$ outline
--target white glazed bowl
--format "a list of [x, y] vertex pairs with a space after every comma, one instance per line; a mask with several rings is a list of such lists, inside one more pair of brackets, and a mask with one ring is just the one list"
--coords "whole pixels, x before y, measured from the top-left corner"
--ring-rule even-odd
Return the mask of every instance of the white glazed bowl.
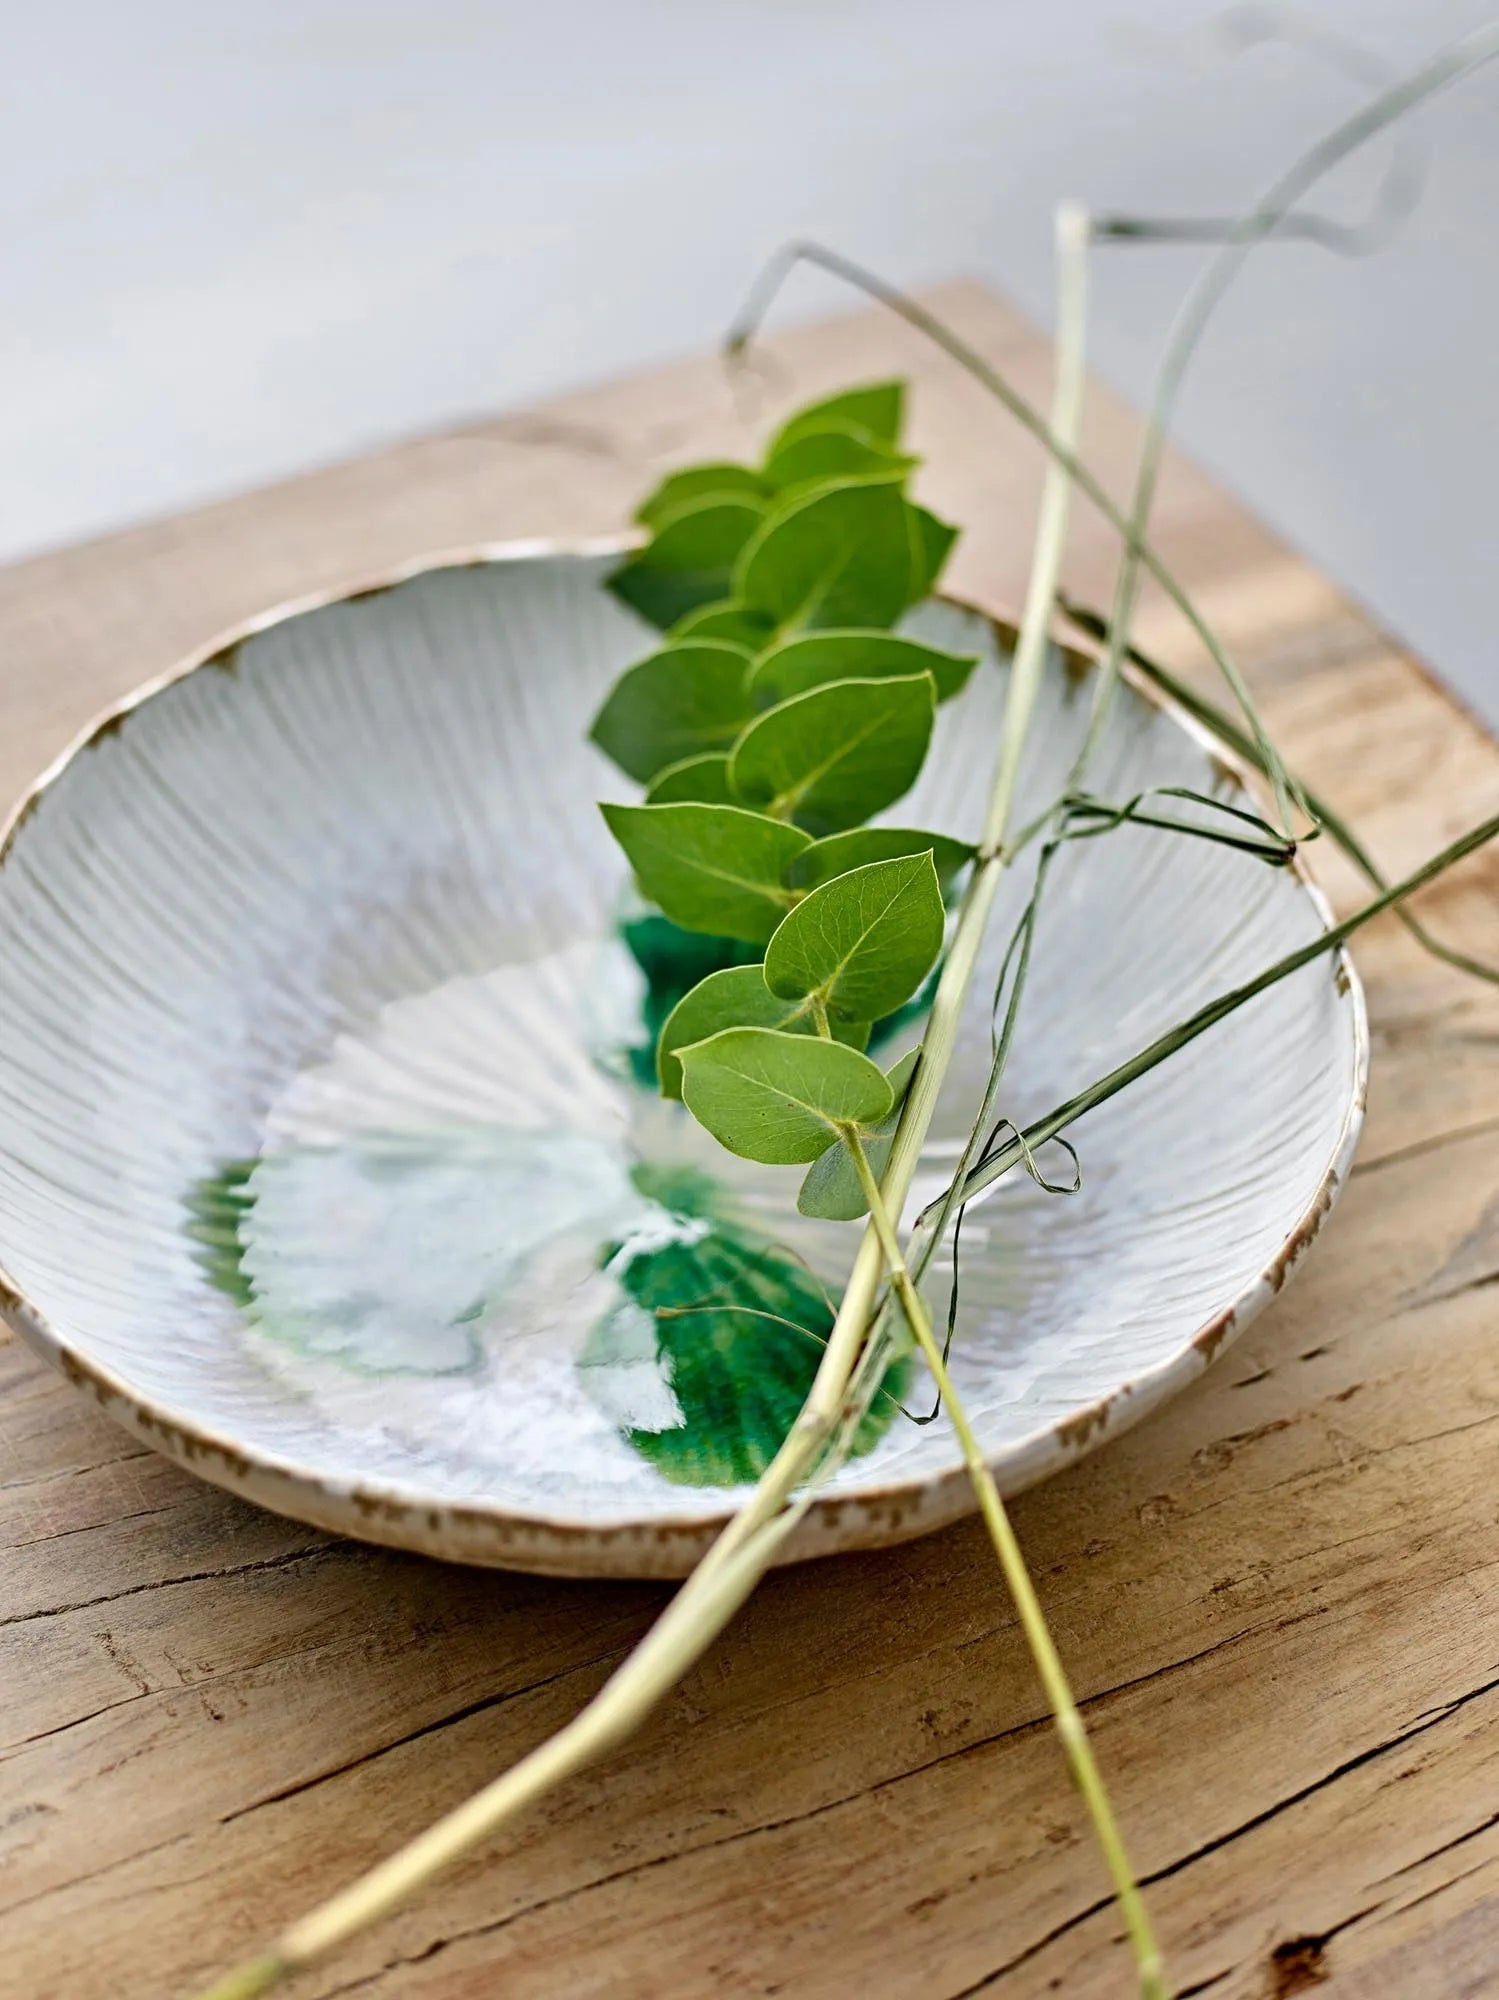
[[[583, 738], [602, 691], [652, 636], [602, 588], [612, 551], [523, 547], [465, 553], [331, 603], [290, 607], [165, 678], [97, 727], [36, 787], [0, 845], [0, 1312], [114, 1415], [191, 1470], [267, 1506], [332, 1529], [457, 1560], [580, 1574], [679, 1575], [735, 1505], [736, 1410], [694, 1403], [623, 1294], [610, 1246], [664, 1240], [632, 1162], [699, 1170], [743, 1242], [781, 1245], [836, 1289], [856, 1232], [795, 1216], [796, 1174], [731, 1162], [687, 1118], [630, 1080], [626, 1047], [647, 1045], [624, 868], [593, 803], [623, 787]], [[1315, 961], [1077, 1126], [1084, 1192], [1064, 1201], [1013, 1174], [968, 1212], [954, 1372], [1002, 1488], [1015, 1491], [1100, 1442], [1190, 1380], [1282, 1283], [1334, 1198], [1358, 1134], [1368, 1053], [1361, 991], [1343, 956]], [[1214, 995], [1319, 932], [1327, 913], [1305, 879], [1207, 843], [1131, 828], [1068, 852], [1053, 874], [1003, 1109], [1036, 1117]], [[790, 1548], [795, 1556], [896, 1541], [954, 1518], [971, 1504], [950, 1431], [897, 1416], [816, 1500]], [[965, 694], [942, 711], [931, 757], [898, 822], [972, 835], [982, 815], [1002, 714], [1006, 633], [972, 610], [934, 602], [910, 629], [986, 657]], [[1109, 799], [1168, 782], [1239, 798], [1240, 778], [1185, 724], [1131, 685], [1122, 689], [1089, 781]], [[929, 1198], [951, 1169], [988, 1057], [987, 991], [1028, 882], [1020, 866], [1002, 899], [916, 1192]], [[1088, 706], [1087, 663], [1056, 654], [1037, 720], [1020, 814], [1042, 806], [1063, 780]], [[710, 1417], [716, 1456], [678, 1446]], [[709, 1225], [665, 1223], [674, 1245]]]

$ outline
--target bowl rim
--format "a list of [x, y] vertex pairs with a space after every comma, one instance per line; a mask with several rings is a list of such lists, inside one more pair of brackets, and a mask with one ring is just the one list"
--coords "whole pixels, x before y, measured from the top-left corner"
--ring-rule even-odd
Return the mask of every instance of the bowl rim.
[[[0, 1319], [115, 1420], [186, 1469], [263, 1507], [328, 1531], [449, 1560], [567, 1576], [677, 1578], [688, 1571], [737, 1510], [599, 1522], [499, 1503], [454, 1502], [381, 1480], [341, 1481], [288, 1457], [242, 1443], [134, 1388], [112, 1369], [78, 1351], [0, 1262]], [[1039, 1426], [986, 1457], [1002, 1493], [1014, 1494], [1072, 1463], [1130, 1427], [1201, 1373], [1282, 1288], [1324, 1223], [1347, 1177], [1364, 1119], [1371, 1056], [1367, 1008], [1362, 985], [1345, 944], [1332, 953], [1334, 978], [1351, 1011], [1353, 1062], [1342, 1122], [1316, 1191], [1268, 1264], [1236, 1296], [1162, 1359], [1060, 1419]], [[192, 674], [227, 660], [251, 637], [316, 610], [381, 594], [437, 572], [559, 558], [593, 558], [626, 553], [644, 539], [637, 533], [479, 542], [419, 555], [350, 582], [296, 595], [225, 629], [99, 712], [37, 776], [0, 822], [0, 872], [39, 802], [76, 761], [156, 696]], [[777, 1558], [777, 1563], [904, 1541], [966, 1515], [976, 1505], [961, 1461], [948, 1468], [847, 1492], [816, 1494]], [[1255, 798], [1249, 767], [1125, 659], [1121, 674], [1136, 696], [1171, 719], [1243, 794]], [[1058, 610], [1050, 633], [1065, 662], [1086, 672], [1100, 661], [1104, 648]], [[1018, 627], [1003, 611], [944, 591], [938, 600], [983, 619], [1012, 655]], [[1325, 929], [1334, 921], [1330, 906], [1298, 847], [1290, 866]]]

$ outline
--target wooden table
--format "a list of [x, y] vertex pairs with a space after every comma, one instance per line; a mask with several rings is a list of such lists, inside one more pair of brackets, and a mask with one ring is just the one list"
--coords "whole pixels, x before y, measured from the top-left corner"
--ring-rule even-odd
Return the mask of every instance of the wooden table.
[[[1250, 2000], [1327, 1986], [1352, 2000], [1442, 2000], [1499, 1991], [1499, 1003], [1441, 967], [1386, 920], [1359, 945], [1376, 1040], [1371, 1118], [1350, 1187], [1298, 1282], [1192, 1390], [1140, 1429], [1019, 1502], [1017, 1518], [1118, 1800], [1181, 1993]], [[431, 1819], [564, 1720], [600, 1682], [663, 1601], [660, 1587], [570, 1584], [449, 1569], [330, 1538], [240, 1505], [142, 1451], [15, 1344], [0, 1349], [0, 1736], [0, 1991], [33, 2000], [173, 2000]], [[614, 1996], [1121, 1996], [1130, 1984], [1105, 1883], [982, 1535], [969, 1523], [909, 1547], [778, 1574], [637, 1741], [293, 1991], [381, 2000]], [[679, 458], [743, 448], [743, 421], [707, 360], [432, 438], [0, 574], [0, 793], [8, 797], [101, 705], [256, 608], [446, 544], [616, 525], [655, 470]], [[1499, 749], [1394, 645], [1192, 468], [1174, 463], [1161, 500], [1160, 543], [1244, 661], [1291, 756], [1401, 872], [1499, 801]], [[865, 312], [781, 340], [766, 413], [854, 378], [909, 373], [928, 496], [967, 528], [956, 581], [975, 593], [1014, 602], [1025, 570], [1040, 456], [964, 379], [890, 318]], [[1044, 398], [1048, 365], [1037, 334], [988, 294], [958, 286], [940, 304], [974, 341]], [[1451, 938], [1499, 957], [1499, 878], [1489, 858], [1428, 896], [1429, 916]], [[1084, 513], [1066, 571], [1075, 595], [1102, 602], [1114, 559], [1108, 532]], [[1099, 396], [1087, 449], [1117, 489], [1128, 475], [1134, 421]], [[1182, 627], [1151, 599], [1138, 629], [1169, 660], [1195, 661]], [[1323, 877], [1340, 903], [1355, 899], [1353, 878], [1324, 854]]]

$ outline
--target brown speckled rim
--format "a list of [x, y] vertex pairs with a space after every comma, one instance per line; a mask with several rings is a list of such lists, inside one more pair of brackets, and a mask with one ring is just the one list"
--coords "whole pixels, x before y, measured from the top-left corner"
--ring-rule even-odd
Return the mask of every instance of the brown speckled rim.
[[[689, 1571], [733, 1514], [602, 1524], [509, 1508], [438, 1503], [410, 1489], [376, 1483], [338, 1484], [306, 1466], [240, 1445], [185, 1414], [147, 1399], [121, 1378], [78, 1353], [0, 1264], [0, 1315], [29, 1345], [136, 1436], [191, 1472], [277, 1513], [338, 1533], [447, 1560], [564, 1576], [677, 1578]], [[1159, 1363], [1063, 1419], [1018, 1439], [989, 1461], [1002, 1492], [1018, 1493], [1121, 1433], [1196, 1377], [1281, 1290], [1323, 1224], [1348, 1174], [1365, 1113], [1370, 1051], [1365, 995], [1345, 947], [1334, 954], [1335, 980], [1353, 1012], [1354, 1065], [1343, 1122], [1315, 1195], [1268, 1265], [1241, 1293]], [[639, 536], [485, 543], [416, 558], [358, 582], [289, 600], [237, 626], [148, 681], [92, 722], [29, 788], [0, 827], [0, 869], [40, 799], [76, 758], [122, 727], [138, 708], [191, 673], [215, 666], [232, 670], [237, 649], [257, 633], [326, 606], [387, 590], [430, 572], [558, 557], [593, 557], [626, 552]], [[967, 1473], [957, 1465], [940, 1474], [813, 1500], [778, 1561], [886, 1546], [938, 1528], [974, 1509]], [[1170, 717], [1244, 794], [1254, 795], [1247, 767], [1126, 663], [1123, 673], [1136, 695]], [[1102, 650], [1059, 618], [1055, 634], [1065, 662], [1083, 672], [1095, 665]], [[986, 618], [1009, 653], [1017, 632], [1012, 621], [961, 598], [948, 598], [957, 608]], [[1326, 927], [1333, 914], [1298, 853], [1292, 865]]]

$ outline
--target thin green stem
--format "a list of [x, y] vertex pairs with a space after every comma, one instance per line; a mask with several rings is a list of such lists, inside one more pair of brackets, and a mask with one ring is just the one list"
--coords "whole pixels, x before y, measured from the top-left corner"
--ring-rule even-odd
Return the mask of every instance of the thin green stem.
[[857, 1131], [850, 1127], [842, 1136], [855, 1166], [904, 1316], [932, 1374], [937, 1393], [955, 1432], [969, 1477], [1016, 1610], [1071, 1771], [1094, 1828], [1134, 1952], [1141, 2000], [1170, 2000], [1160, 1952], [1101, 1772], [1007, 1511], [946, 1366], [925, 1307], [904, 1258], [894, 1226]]
[[[1463, 39], [1377, 96], [1301, 155], [1236, 225], [1191, 287], [1177, 315], [1158, 372], [1145, 432], [1103, 667], [1095, 692], [1094, 710], [1079, 761], [1085, 761], [1097, 741], [1127, 643], [1139, 583], [1142, 551], [1165, 446], [1167, 424], [1187, 368], [1210, 318], [1255, 246], [1271, 235], [1301, 197], [1340, 162], [1424, 100], [1456, 82], [1499, 54], [1499, 24], [1492, 24]], [[1277, 756], [1266, 764], [1284, 826], [1289, 830], [1291, 805], [1285, 772]]]
[[[1217, 738], [1227, 748], [1264, 773], [1258, 747], [1235, 720], [1188, 683], [1130, 643], [1125, 656], [1138, 671]], [[1297, 792], [1324, 831], [1375, 889], [1388, 889], [1389, 881], [1352, 828], [1325, 798], [1299, 778], [1293, 779]], [[1401, 905], [1395, 911], [1405, 928], [1431, 955], [1464, 973], [1490, 983], [1499, 983], [1499, 968], [1471, 957], [1435, 937], [1410, 910]], [[1108, 623], [1100, 614], [1063, 600], [1065, 615], [1095, 637], [1107, 637]]]
[[1499, 835], [1499, 814], [1464, 833], [1411, 874], [1303, 946], [1201, 1008], [1044, 1117], [1025, 1128], [1023, 1143], [1014, 1140], [981, 1166], [959, 1179], [917, 1217], [918, 1229], [945, 1212], [954, 1198], [966, 1203], [1019, 1162], [1027, 1144], [1033, 1151], [1086, 1113], [1108, 1100], [1263, 992], [1344, 943], [1357, 931]]
[[[1036, 543], [1019, 638], [1010, 671], [999, 767], [980, 851], [998, 851], [1004, 845], [1014, 804], [1023, 750], [1044, 673], [1051, 620], [1065, 545], [1071, 486], [1068, 469], [1054, 459], [1048, 466], [1039, 511]], [[1080, 330], [1086, 325], [1088, 216], [1077, 204], [1064, 204], [1058, 211], [1059, 324], [1078, 333], [1058, 342], [1054, 394], [1054, 428], [1070, 446], [1079, 434], [1086, 386], [1084, 344]]]

